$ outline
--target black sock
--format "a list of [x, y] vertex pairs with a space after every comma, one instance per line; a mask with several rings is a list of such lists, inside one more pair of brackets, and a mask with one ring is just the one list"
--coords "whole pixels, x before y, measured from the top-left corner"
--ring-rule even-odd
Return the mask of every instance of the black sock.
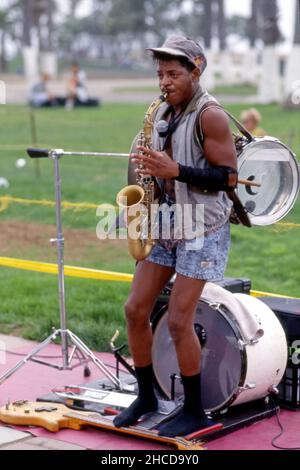
[[158, 402], [154, 392], [153, 379], [153, 368], [151, 363], [149, 366], [141, 367], [135, 367], [136, 376], [138, 384], [138, 396], [134, 402], [126, 409], [119, 414], [114, 420], [114, 425], [117, 427], [124, 427], [129, 426], [133, 424], [143, 415], [149, 412], [153, 412], [157, 410], [158, 406]]
[[192, 376], [181, 376], [184, 390], [184, 403], [183, 407], [176, 416], [171, 419], [160, 426], [158, 425], [159, 435], [171, 437], [187, 435], [203, 428], [208, 427], [214, 423], [208, 420], [203, 409], [201, 397], [201, 387], [200, 374]]

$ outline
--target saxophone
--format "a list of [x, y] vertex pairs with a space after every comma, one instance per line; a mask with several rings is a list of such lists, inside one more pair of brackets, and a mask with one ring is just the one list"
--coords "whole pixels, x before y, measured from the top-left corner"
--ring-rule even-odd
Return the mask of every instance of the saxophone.
[[[117, 195], [116, 200], [119, 207], [125, 209], [127, 214], [128, 236], [128, 247], [130, 255], [138, 261], [144, 260], [150, 253], [153, 247], [154, 243], [151, 237], [151, 206], [154, 202], [154, 193], [155, 185], [153, 176], [142, 175], [138, 174], [137, 180], [137, 184], [124, 187]], [[166, 95], [162, 95], [152, 103], [145, 114], [143, 125], [143, 129], [138, 136], [137, 144], [146, 147], [151, 148], [152, 144], [152, 137], [155, 112], [166, 98]], [[138, 169], [143, 169], [144, 165], [139, 165]]]

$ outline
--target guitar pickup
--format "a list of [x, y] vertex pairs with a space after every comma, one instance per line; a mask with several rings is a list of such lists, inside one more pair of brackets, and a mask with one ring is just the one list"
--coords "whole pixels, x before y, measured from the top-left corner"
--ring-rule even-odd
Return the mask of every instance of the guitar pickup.
[[59, 410], [58, 409], [57, 407], [45, 406], [40, 406], [42, 407], [35, 408], [34, 411], [38, 413], [46, 412], [49, 413]]

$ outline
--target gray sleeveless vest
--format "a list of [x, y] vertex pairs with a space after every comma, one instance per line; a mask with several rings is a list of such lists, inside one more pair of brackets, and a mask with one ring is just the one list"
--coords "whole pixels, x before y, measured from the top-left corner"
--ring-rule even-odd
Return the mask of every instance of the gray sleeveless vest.
[[[204, 191], [185, 183], [179, 182], [175, 180], [175, 187], [176, 203], [181, 208], [182, 214], [186, 207], [192, 208], [189, 213], [191, 217], [189, 221], [185, 220], [183, 238], [188, 239], [194, 238], [195, 228], [196, 226], [197, 236], [217, 229], [227, 222], [231, 213], [232, 203], [225, 192], [212, 192]], [[172, 140], [173, 160], [183, 165], [204, 169], [210, 167], [210, 163], [206, 160], [202, 146], [196, 131], [196, 120], [205, 104], [212, 101], [218, 103], [208, 92], [200, 87], [190, 102], [181, 119], [180, 123], [172, 136]], [[156, 125], [159, 120], [163, 119], [168, 107], [165, 102], [159, 109], [155, 117], [152, 144], [154, 149], [160, 150], [161, 146], [161, 140], [156, 130]], [[198, 221], [200, 212], [195, 211], [195, 206], [202, 207], [202, 220]], [[162, 179], [156, 179], [162, 190], [164, 183]], [[192, 226], [192, 234], [190, 235]]]

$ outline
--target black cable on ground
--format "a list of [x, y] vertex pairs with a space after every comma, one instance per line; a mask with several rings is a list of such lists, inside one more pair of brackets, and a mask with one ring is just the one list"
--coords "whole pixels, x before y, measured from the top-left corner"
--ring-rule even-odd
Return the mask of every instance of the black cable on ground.
[[271, 397], [271, 400], [274, 406], [275, 406], [277, 423], [278, 423], [280, 429], [280, 433], [273, 438], [271, 442], [272, 446], [280, 450], [300, 450], [300, 447], [284, 447], [274, 443], [283, 435], [285, 431], [283, 426], [280, 420], [280, 410], [278, 407], [278, 405], [275, 400]]

